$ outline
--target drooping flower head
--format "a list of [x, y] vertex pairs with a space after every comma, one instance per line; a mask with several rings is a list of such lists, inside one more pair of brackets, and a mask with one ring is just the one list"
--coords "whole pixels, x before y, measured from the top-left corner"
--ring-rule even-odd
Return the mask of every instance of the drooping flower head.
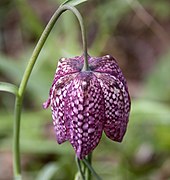
[[44, 108], [51, 106], [53, 122], [56, 134], [57, 142], [60, 144], [68, 140], [72, 145], [76, 152], [78, 158], [82, 159], [92, 151], [97, 146], [104, 130], [107, 137], [114, 141], [121, 142], [126, 131], [130, 109], [130, 99], [127, 86], [126, 81], [115, 59], [109, 55], [101, 57], [92, 57], [88, 56], [89, 67], [89, 71], [82, 71], [84, 60], [84, 56], [77, 56], [73, 58], [63, 58], [59, 60], [58, 67], [55, 74], [52, 86], [50, 90], [49, 97], [47, 101], [43, 105]]

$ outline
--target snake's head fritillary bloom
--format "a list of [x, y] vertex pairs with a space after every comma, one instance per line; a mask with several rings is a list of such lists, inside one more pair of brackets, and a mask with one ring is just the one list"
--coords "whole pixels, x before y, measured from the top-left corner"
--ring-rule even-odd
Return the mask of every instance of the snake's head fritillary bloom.
[[89, 71], [82, 71], [84, 60], [84, 56], [77, 56], [73, 58], [63, 58], [59, 60], [58, 67], [55, 74], [52, 86], [50, 90], [49, 97], [47, 101], [43, 105], [44, 108], [51, 106], [54, 127], [56, 134], [57, 142], [60, 144], [68, 140], [72, 145], [76, 152], [78, 158], [82, 159], [92, 151], [97, 146], [104, 130], [107, 137], [114, 141], [121, 142], [124, 136], [127, 127], [130, 109], [130, 98], [127, 86], [126, 81], [115, 59], [109, 55], [101, 57], [92, 57], [88, 56], [89, 67]]

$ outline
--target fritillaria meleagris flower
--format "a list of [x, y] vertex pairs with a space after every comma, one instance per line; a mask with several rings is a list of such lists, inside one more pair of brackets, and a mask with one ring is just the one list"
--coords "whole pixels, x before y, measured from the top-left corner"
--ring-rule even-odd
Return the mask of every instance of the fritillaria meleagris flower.
[[84, 56], [79, 56], [72, 58], [60, 58], [48, 99], [43, 105], [44, 108], [51, 106], [53, 122], [56, 134], [57, 142], [60, 144], [68, 140], [71, 143], [75, 150], [78, 158], [82, 159], [92, 151], [97, 146], [104, 130], [107, 137], [114, 141], [121, 142], [126, 131], [130, 108], [130, 99], [125, 79], [115, 59], [109, 55], [101, 57], [88, 57], [90, 71], [81, 71], [84, 63]]

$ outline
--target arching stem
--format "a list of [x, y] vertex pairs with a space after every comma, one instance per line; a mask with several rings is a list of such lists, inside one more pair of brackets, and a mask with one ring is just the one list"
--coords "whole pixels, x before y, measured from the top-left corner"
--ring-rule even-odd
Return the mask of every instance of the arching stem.
[[26, 87], [33, 68], [38, 56], [42, 49], [44, 44], [54, 25], [62, 13], [68, 10], [72, 11], [74, 13], [78, 20], [81, 28], [83, 45], [84, 57], [84, 65], [83, 70], [88, 70], [87, 49], [87, 44], [85, 30], [83, 20], [78, 10], [74, 7], [67, 5], [63, 5], [58, 8], [48, 23], [39, 40], [33, 52], [25, 71], [18, 90], [18, 96], [16, 96], [15, 105], [15, 116], [13, 130], [14, 135], [13, 138], [13, 153], [14, 151], [13, 164], [14, 175], [15, 180], [21, 179], [21, 175], [20, 156], [20, 148], [19, 144], [20, 134], [20, 124], [21, 114], [23, 99]]

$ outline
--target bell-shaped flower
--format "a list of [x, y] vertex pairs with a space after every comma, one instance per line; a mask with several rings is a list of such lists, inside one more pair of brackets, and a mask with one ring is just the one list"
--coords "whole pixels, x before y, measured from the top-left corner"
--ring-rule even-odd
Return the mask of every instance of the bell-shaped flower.
[[60, 59], [58, 65], [50, 91], [48, 100], [42, 105], [46, 109], [50, 104], [51, 108], [54, 127], [56, 134], [57, 142], [60, 144], [68, 140], [72, 145], [76, 152], [78, 158], [82, 159], [92, 151], [97, 146], [104, 130], [107, 137], [114, 141], [121, 142], [126, 131], [130, 109], [130, 99], [127, 86], [126, 81], [115, 59], [109, 55], [101, 57], [92, 57], [88, 56], [89, 70], [85, 71], [82, 70], [84, 62], [84, 56], [79, 56], [72, 58], [64, 58]]

